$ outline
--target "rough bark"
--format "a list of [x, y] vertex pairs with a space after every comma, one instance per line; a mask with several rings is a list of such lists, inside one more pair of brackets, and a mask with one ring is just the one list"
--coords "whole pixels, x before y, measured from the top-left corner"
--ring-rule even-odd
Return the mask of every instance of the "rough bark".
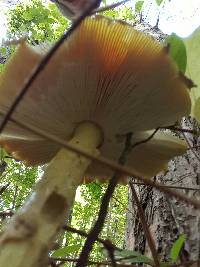
[[[200, 212], [187, 205], [182, 203], [176, 199], [167, 197], [153, 189], [145, 186], [135, 186], [140, 197], [141, 202], [143, 206], [148, 224], [156, 244], [157, 251], [162, 259], [165, 260], [169, 258], [169, 252], [172, 245], [179, 235], [183, 233], [186, 235], [186, 242], [180, 254], [180, 261], [197, 260], [200, 258]], [[184, 155], [175, 159], [169, 163], [169, 168], [166, 174], [154, 177], [155, 180], [163, 182], [168, 185], [172, 185], [197, 188], [197, 190], [181, 190], [181, 192], [195, 198], [200, 199], [200, 171], [200, 153], [198, 148], [196, 149], [190, 150]], [[125, 237], [126, 237], [125, 247], [130, 250], [138, 250], [149, 255], [149, 250], [143, 230], [138, 218], [138, 213], [135, 208], [130, 189], [129, 187], [129, 196], [128, 207], [133, 213], [127, 212], [127, 221]], [[187, 134], [186, 136], [191, 146], [196, 146], [200, 145], [200, 138]], [[196, 123], [190, 120], [185, 121], [181, 124], [184, 128], [189, 127], [195, 129], [199, 129]]]

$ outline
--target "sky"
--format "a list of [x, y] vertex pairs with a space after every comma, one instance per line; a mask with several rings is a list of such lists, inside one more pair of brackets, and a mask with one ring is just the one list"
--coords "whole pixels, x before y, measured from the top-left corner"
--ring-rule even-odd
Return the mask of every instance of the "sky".
[[191, 34], [200, 24], [200, 18], [199, 20], [200, 12], [200, 0], [172, 0], [162, 1], [164, 2], [159, 8], [154, 0], [146, 0], [144, 6], [144, 15], [151, 25], [155, 25], [159, 13], [160, 11], [160, 16], [159, 27], [164, 33], [169, 34], [173, 32], [182, 37], [185, 37]]
[[[150, 24], [154, 26], [156, 22], [159, 12], [160, 14], [159, 28], [165, 33], [169, 34], [173, 32], [182, 37], [185, 37], [191, 34], [200, 24], [199, 13], [200, 15], [200, 0], [164, 0], [159, 8], [154, 0], [144, 0], [143, 11], [143, 16]], [[0, 0], [0, 42], [3, 37], [5, 38], [6, 29], [5, 22], [5, 18], [3, 15], [3, 11], [5, 12], [7, 9], [8, 3], [14, 3], [19, 0]], [[136, 0], [130, 0], [129, 5], [135, 6]], [[115, 1], [107, 0], [107, 4]]]

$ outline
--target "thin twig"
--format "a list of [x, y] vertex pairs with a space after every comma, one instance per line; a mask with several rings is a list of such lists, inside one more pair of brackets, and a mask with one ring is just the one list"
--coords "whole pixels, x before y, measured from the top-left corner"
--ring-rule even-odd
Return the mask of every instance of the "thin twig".
[[[109, 261], [101, 261], [103, 262], [91, 261], [92, 260], [88, 261], [87, 265], [95, 265], [101, 267], [99, 266], [105, 265], [112, 266], [112, 263]], [[55, 261], [71, 262], [76, 263], [78, 260], [78, 258], [73, 259], [71, 258], [54, 257], [53, 257], [50, 258]], [[139, 266], [133, 265], [118, 264], [115, 266], [120, 267], [137, 267]]]
[[108, 244], [104, 247], [107, 249], [108, 255], [109, 256], [112, 267], [117, 267], [117, 263], [116, 262], [114, 253], [116, 249], [116, 248], [108, 239], [106, 243]]
[[[123, 208], [127, 209], [125, 210], [127, 211], [133, 215], [134, 215], [134, 214], [128, 207], [124, 207], [124, 205], [122, 202], [113, 195], [112, 194], [112, 198], [122, 206], [123, 206]], [[100, 189], [101, 187], [98, 183], [94, 182]], [[144, 183], [144, 185], [145, 185], [145, 184]]]
[[51, 59], [57, 50], [64, 42], [73, 32], [81, 23], [84, 18], [85, 18], [92, 13], [91, 12], [96, 6], [99, 1], [100, 0], [94, 0], [96, 1], [92, 1], [90, 6], [75, 20], [71, 26], [60, 38], [40, 62], [38, 66], [33, 70], [33, 72], [30, 77], [26, 80], [24, 85], [6, 113], [0, 125], [0, 133], [1, 133], [7, 124], [9, 119], [12, 115], [18, 105], [28, 91], [31, 85], [35, 80]]
[[14, 212], [12, 210], [8, 210], [6, 211], [0, 211], [0, 217], [3, 217], [4, 218], [8, 216], [13, 216]]
[[138, 146], [142, 144], [146, 143], [152, 139], [157, 132], [158, 132], [159, 128], [158, 128], [154, 130], [152, 134], [151, 134], [145, 139], [134, 143], [131, 148], [133, 149]]
[[178, 179], [170, 183], [171, 186], [177, 183], [180, 183], [181, 182], [186, 178], [190, 177], [192, 174], [193, 173], [189, 173], [182, 175], [177, 178]]
[[160, 12], [159, 10], [159, 14], [158, 14], [155, 26], [153, 27], [154, 29], [159, 30], [159, 26], [157, 25], [159, 25], [160, 17]]
[[[163, 187], [176, 189], [183, 190], [187, 190], [198, 191], [200, 190], [199, 186], [198, 188], [196, 187], [192, 187], [182, 186], [172, 185], [179, 182], [186, 178], [187, 178], [192, 174], [187, 174], [182, 176], [181, 175], [181, 179], [179, 176], [180, 179], [176, 181], [169, 184], [169, 185], [166, 184], [162, 185], [159, 186]], [[145, 183], [137, 182], [133, 182], [131, 183], [139, 186], [150, 186]], [[123, 204], [120, 200], [113, 196], [111, 197], [120, 204], [123, 205]], [[98, 183], [94, 182], [94, 183], [100, 187], [100, 185]], [[131, 212], [128, 208], [126, 209], [130, 212]]]
[[[64, 227], [63, 225], [63, 230], [69, 231], [69, 232], [78, 234], [82, 236], [87, 238], [88, 237], [88, 233], [85, 232], [85, 231], [78, 229], [75, 228], [67, 225], [65, 225]], [[98, 237], [96, 240], [101, 243], [105, 246], [107, 246], [106, 241]]]
[[131, 188], [132, 194], [138, 210], [140, 221], [142, 225], [149, 247], [151, 251], [152, 257], [153, 257], [155, 266], [160, 266], [158, 255], [156, 250], [155, 243], [149, 230], [148, 224], [147, 224], [145, 216], [143, 209], [139, 200], [135, 189], [131, 181], [130, 180], [129, 184]]
[[[199, 260], [195, 261], [191, 261], [182, 262], [178, 264], [167, 264], [168, 267], [176, 267], [187, 266], [187, 267], [196, 263], [198, 263], [200, 262]], [[55, 257], [51, 257], [51, 259], [55, 261], [70, 262], [77, 262], [78, 258], [72, 259], [74, 258], [69, 258]], [[110, 261], [104, 261], [100, 262], [94, 261], [88, 261], [88, 265], [94, 265], [98, 266], [105, 265], [112, 266]], [[138, 267], [137, 265], [129, 264], [117, 264], [117, 267]], [[124, 257], [123, 259], [125, 259]]]
[[[112, 242], [108, 240], [104, 240], [98, 237], [97, 237], [96, 241], [98, 241], [104, 245], [105, 249], [107, 249], [108, 250], [112, 265], [112, 267], [116, 267], [116, 264], [114, 258], [114, 253], [113, 253], [115, 249], [119, 250], [119, 248], [118, 248], [111, 243]], [[63, 225], [63, 229], [69, 231], [69, 232], [78, 234], [87, 238], [88, 236], [89, 235], [85, 232], [81, 230], [76, 229], [70, 226], [65, 225], [64, 227]]]
[[[74, 146], [65, 141], [64, 141], [60, 138], [57, 137], [38, 128], [23, 122], [20, 122], [14, 119], [9, 120], [24, 128], [44, 138], [60, 145], [61, 146], [66, 148], [85, 157], [97, 162], [105, 166], [109, 167], [113, 170], [117, 171], [128, 176], [135, 177], [139, 180], [145, 183], [145, 184], [153, 187], [164, 193], [174, 197], [182, 201], [195, 207], [196, 208], [200, 209], [200, 201], [197, 200], [193, 198], [189, 198], [184, 194], [179, 193], [176, 191], [171, 190], [170, 188], [166, 187], [161, 183], [157, 183], [147, 178], [143, 177], [140, 176], [136, 171], [132, 169], [127, 166], [123, 166], [119, 164], [112, 160], [106, 158], [102, 156], [96, 156], [92, 154]], [[4, 114], [1, 110], [0, 114]]]
[[106, 6], [101, 8], [96, 9], [90, 13], [93, 14], [98, 13], [113, 9], [121, 5], [126, 3], [127, 2], [131, 0], [122, 0], [122, 1], [109, 5]]
[[[88, 259], [90, 252], [92, 249], [93, 245], [97, 239], [103, 227], [104, 223], [107, 213], [110, 199], [113, 193], [118, 181], [120, 175], [117, 171], [110, 180], [106, 191], [102, 199], [99, 212], [98, 217], [94, 226], [89, 233], [81, 252], [80, 255], [79, 259], [76, 265], [76, 267], [84, 267], [87, 265]], [[126, 143], [125, 142], [125, 147], [119, 159], [119, 164], [124, 165], [127, 159], [128, 154], [131, 150], [131, 142], [132, 134], [130, 133], [131, 134], [127, 134]], [[117, 265], [113, 262], [113, 258], [112, 260], [112, 264]]]
[[10, 183], [11, 182], [8, 183], [0, 188], [0, 195], [4, 193], [5, 190], [9, 187]]
[[[190, 187], [178, 186], [166, 185], [162, 185], [159, 187], [164, 188], [169, 188], [183, 190], [188, 190], [199, 191], [200, 189], [200, 188]], [[133, 182], [133, 184], [139, 185], [143, 185], [143, 186], [147, 184], [145, 183]]]
[[195, 130], [183, 128], [181, 128], [174, 126], [170, 126], [168, 127], [160, 127], [160, 129], [169, 130], [176, 131], [174, 132], [179, 132], [184, 133], [182, 132], [186, 133], [190, 133], [196, 135], [200, 135], [200, 132], [199, 132]]
[[195, 157], [198, 161], [200, 164], [200, 158], [198, 154], [196, 152], [191, 145], [189, 140], [188, 139], [187, 135], [183, 132], [184, 133], [182, 133], [188, 145]]
[[12, 205], [11, 209], [13, 210], [15, 207], [17, 196], [18, 191], [18, 187], [16, 184], [13, 198]]

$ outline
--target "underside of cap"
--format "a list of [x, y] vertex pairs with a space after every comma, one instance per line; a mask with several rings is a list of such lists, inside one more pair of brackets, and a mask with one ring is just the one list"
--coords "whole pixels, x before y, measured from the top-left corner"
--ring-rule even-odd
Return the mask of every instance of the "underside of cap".
[[[168, 162], [173, 158], [181, 155], [185, 153], [187, 149], [185, 142], [167, 133], [159, 132], [156, 133], [153, 138], [148, 141], [134, 147], [134, 146], [134, 144], [145, 140], [153, 133], [148, 131], [137, 133], [133, 138], [132, 144], [134, 148], [132, 150], [128, 157], [126, 164], [132, 169], [137, 176], [141, 177], [150, 178], [154, 176], [160, 172], [167, 171], [168, 167]], [[95, 179], [102, 181], [106, 181], [107, 177], [111, 177], [114, 173], [111, 169], [106, 167], [102, 168], [102, 166], [96, 162], [91, 165], [88, 170], [88, 174], [85, 176], [84, 181], [89, 182]], [[110, 145], [109, 149], [106, 150], [106, 156], [115, 160], [117, 162], [120, 156], [119, 151], [123, 151], [125, 139], [117, 144], [113, 142]], [[120, 179], [121, 183], [126, 183], [127, 176], [122, 175]], [[100, 176], [96, 175], [100, 173]]]
[[[58, 50], [30, 87], [28, 92], [21, 102], [12, 116], [15, 120], [23, 122], [50, 133], [66, 141], [70, 139], [77, 125], [83, 121], [92, 121], [101, 127], [104, 134], [104, 143], [100, 149], [103, 155], [116, 160], [123, 148], [116, 137], [131, 132], [135, 133], [163, 126], [172, 125], [183, 116], [190, 113], [190, 99], [187, 89], [187, 85], [180, 76], [175, 64], [160, 44], [149, 37], [135, 30], [128, 24], [97, 16], [84, 20], [80, 26]], [[7, 63], [3, 72], [0, 77], [0, 112], [6, 112], [25, 82], [44, 55], [44, 50], [39, 48], [33, 48], [23, 42]], [[1, 136], [0, 142], [10, 153], [30, 164], [43, 164], [49, 161], [60, 147], [45, 140], [10, 122]], [[152, 152], [151, 172], [149, 166], [148, 176], [153, 174], [162, 168], [157, 166], [164, 166], [167, 160], [183, 151], [175, 145], [169, 151], [164, 160], [155, 160]], [[94, 168], [94, 172], [91, 167], [90, 173], [99, 177], [104, 177], [104, 168]], [[160, 146], [163, 150], [160, 158], [168, 146]], [[142, 175], [141, 168], [138, 161], [137, 168]], [[134, 155], [140, 152], [135, 149]], [[141, 160], [146, 155], [141, 154]]]

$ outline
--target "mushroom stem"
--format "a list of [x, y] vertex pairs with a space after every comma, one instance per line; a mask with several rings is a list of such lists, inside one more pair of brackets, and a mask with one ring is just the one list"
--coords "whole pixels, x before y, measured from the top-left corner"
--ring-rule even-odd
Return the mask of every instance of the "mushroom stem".
[[[37, 184], [34, 191], [21, 209], [16, 213], [5, 227], [0, 238], [0, 267], [37, 267], [46, 266], [48, 260], [47, 255], [49, 250], [53, 248], [53, 242], [66, 219], [66, 215], [69, 211], [74, 198], [77, 187], [82, 181], [85, 172], [90, 162], [90, 160], [75, 153], [62, 148], [49, 164], [42, 178]], [[100, 129], [92, 123], [88, 122], [83, 122], [76, 129], [70, 143], [91, 153], [98, 153], [97, 147], [102, 143], [102, 134]]]

